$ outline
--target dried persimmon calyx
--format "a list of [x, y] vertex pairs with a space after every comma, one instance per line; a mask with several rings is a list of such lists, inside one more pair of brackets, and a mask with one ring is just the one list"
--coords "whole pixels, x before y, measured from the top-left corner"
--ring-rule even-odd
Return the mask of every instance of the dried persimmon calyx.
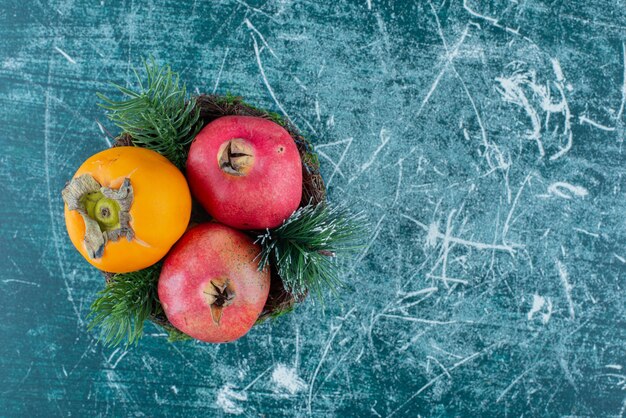
[[107, 241], [116, 241], [125, 236], [130, 242], [134, 237], [134, 232], [130, 225], [130, 209], [133, 199], [133, 189], [129, 178], [125, 178], [122, 184], [118, 189], [109, 188], [103, 186], [89, 174], [84, 174], [71, 180], [62, 191], [62, 197], [69, 210], [76, 210], [82, 217], [85, 223], [85, 230], [84, 243], [89, 256], [93, 259], [102, 258]]

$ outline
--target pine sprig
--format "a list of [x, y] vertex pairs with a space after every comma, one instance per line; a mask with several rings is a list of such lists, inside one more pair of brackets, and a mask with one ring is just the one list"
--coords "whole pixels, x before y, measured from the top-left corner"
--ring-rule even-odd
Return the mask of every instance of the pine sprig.
[[259, 269], [263, 270], [270, 262], [275, 265], [287, 291], [295, 295], [304, 295], [307, 291], [311, 291], [321, 298], [323, 289], [328, 286], [332, 291], [342, 285], [339, 267], [335, 259], [337, 253], [355, 250], [362, 246], [360, 242], [365, 230], [365, 222], [362, 215], [354, 215], [343, 205], [332, 206], [324, 204], [302, 206], [296, 211], [279, 227], [257, 237], [262, 249], [259, 255]]
[[133, 144], [153, 150], [165, 156], [177, 166], [182, 169], [186, 161], [188, 146], [201, 128], [199, 121], [200, 114], [195, 110], [196, 104], [195, 98], [188, 97], [185, 85], [180, 83], [178, 74], [172, 71], [170, 66], [158, 66], [152, 58], [144, 63], [146, 78], [145, 85], [137, 71], [133, 70], [138, 81], [137, 90], [132, 90], [119, 85], [114, 85], [127, 99], [115, 101], [102, 94], [98, 93], [98, 97], [105, 102], [101, 106], [107, 110], [109, 119], [131, 136]]
[[136, 344], [143, 335], [144, 323], [153, 314], [162, 310], [157, 293], [157, 285], [161, 266], [157, 264], [146, 269], [130, 273], [114, 275], [105, 288], [98, 293], [99, 297], [93, 302], [88, 318], [90, 321], [88, 329], [100, 328], [100, 339], [106, 346], [117, 346], [126, 338], [126, 345]]

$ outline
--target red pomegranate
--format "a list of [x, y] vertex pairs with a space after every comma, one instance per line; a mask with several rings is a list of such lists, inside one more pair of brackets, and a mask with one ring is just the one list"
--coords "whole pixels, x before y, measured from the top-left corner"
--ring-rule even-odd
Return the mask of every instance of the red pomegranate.
[[298, 150], [292, 138], [284, 128], [273, 122], [262, 118], [245, 116], [225, 116], [215, 120], [203, 128], [192, 143], [187, 162], [187, 177], [192, 193], [215, 220], [238, 229], [261, 229], [277, 227], [298, 208], [302, 194], [302, 165]]
[[235, 340], [246, 334], [254, 324], [262, 310], [268, 297], [270, 285], [270, 270], [258, 271], [255, 258], [261, 249], [246, 235], [229, 227], [216, 223], [207, 223], [195, 227], [186, 232], [171, 250], [165, 261], [160, 274], [158, 286], [158, 295], [168, 320], [177, 328], [191, 337], [208, 342], [226, 342]]

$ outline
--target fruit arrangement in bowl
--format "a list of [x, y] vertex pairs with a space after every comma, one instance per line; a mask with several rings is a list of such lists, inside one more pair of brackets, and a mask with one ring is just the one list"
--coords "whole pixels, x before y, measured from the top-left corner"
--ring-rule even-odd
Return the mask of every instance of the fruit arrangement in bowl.
[[311, 292], [320, 298], [326, 289], [341, 287], [339, 255], [358, 248], [365, 229], [363, 217], [352, 213], [344, 204], [329, 204], [318, 160], [312, 145], [286, 117], [252, 106], [236, 96], [205, 95], [189, 96], [170, 66], [159, 66], [152, 60], [145, 63], [146, 81], [139, 77], [137, 90], [116, 86], [123, 97], [118, 101], [99, 94], [108, 116], [122, 131], [111, 148], [94, 154], [83, 163], [62, 191], [67, 231], [73, 245], [88, 262], [103, 272], [106, 283], [91, 306], [89, 328], [98, 328], [100, 339], [107, 345], [134, 344], [142, 337], [146, 320], [166, 330], [170, 342], [188, 339], [217, 343], [233, 341], [245, 335], [254, 325], [292, 311]]

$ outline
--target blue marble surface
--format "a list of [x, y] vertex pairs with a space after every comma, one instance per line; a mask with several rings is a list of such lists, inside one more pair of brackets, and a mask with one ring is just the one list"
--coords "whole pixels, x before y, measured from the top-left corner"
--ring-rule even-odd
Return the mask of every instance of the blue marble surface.
[[[0, 6], [0, 190], [5, 199], [0, 208], [0, 336], [0, 415], [15, 416], [413, 416], [624, 416], [626, 409], [626, 160], [623, 147], [626, 130], [626, 3], [622, 0], [564, 1], [493, 0], [381, 1], [169, 1], [3, 0]], [[345, 265], [346, 291], [325, 306], [308, 299], [294, 314], [254, 328], [248, 336], [233, 344], [167, 343], [161, 331], [151, 326], [138, 348], [105, 349], [84, 326], [90, 304], [103, 284], [102, 277], [74, 251], [65, 233], [60, 190], [86, 156], [111, 145], [104, 130], [116, 132], [97, 105], [96, 91], [115, 94], [108, 81], [125, 84], [143, 57], [151, 54], [176, 68], [193, 92], [239, 93], [257, 105], [284, 113], [315, 142], [332, 201], [346, 201], [365, 212], [371, 227], [366, 247]]]

